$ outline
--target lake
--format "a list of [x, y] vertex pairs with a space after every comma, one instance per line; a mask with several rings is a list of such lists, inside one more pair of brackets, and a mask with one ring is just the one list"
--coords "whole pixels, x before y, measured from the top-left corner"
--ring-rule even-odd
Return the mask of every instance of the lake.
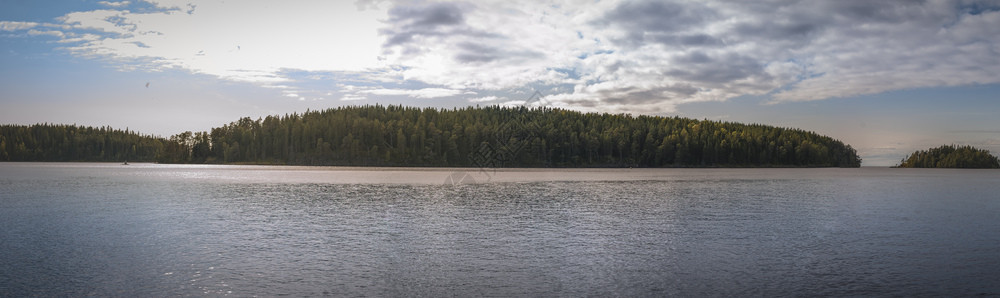
[[498, 169], [376, 168], [73, 163], [0, 163], [0, 296], [527, 296], [939, 296], [1000, 295], [1000, 170], [895, 169], [883, 168], [837, 169]]

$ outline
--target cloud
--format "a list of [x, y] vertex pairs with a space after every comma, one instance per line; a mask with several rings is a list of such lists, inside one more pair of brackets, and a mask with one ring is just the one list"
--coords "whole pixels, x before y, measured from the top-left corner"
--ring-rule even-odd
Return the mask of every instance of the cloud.
[[494, 102], [495, 101], [503, 100], [507, 100], [507, 98], [505, 97], [490, 96], [486, 96], [484, 97], [470, 98], [468, 101], [471, 103]]
[[501, 106], [524, 106], [527, 102], [523, 100], [514, 100], [512, 101], [508, 101], [500, 103]]
[[697, 33], [697, 28], [701, 28], [710, 20], [716, 18], [716, 14], [711, 10], [696, 3], [678, 3], [666, 1], [627, 1], [619, 4], [608, 11], [602, 16], [592, 21], [591, 24], [600, 27], [612, 27], [620, 29], [617, 35], [612, 35], [612, 40], [619, 44], [631, 47], [641, 47], [650, 43], [660, 43], [669, 45], [684, 44], [697, 44], [714, 43], [713, 37], [702, 33]]
[[494, 2], [448, 3], [401, 3], [388, 11], [389, 16], [379, 33], [388, 41], [382, 46], [386, 63], [399, 67], [401, 76], [425, 83], [459, 89], [497, 90], [523, 87], [531, 83], [554, 84], [563, 83], [568, 76], [553, 70], [559, 68], [573, 68], [577, 56], [585, 52], [584, 48], [592, 45], [591, 41], [580, 41], [572, 24], [572, 16], [543, 3], [522, 2], [518, 3]]
[[115, 7], [115, 8], [128, 6], [130, 3], [130, 1], [111, 2], [109, 1], [99, 1], [98, 4], [99, 4], [110, 7]]
[[776, 101], [804, 101], [878, 93], [894, 90], [926, 87], [1000, 83], [1000, 58], [995, 52], [1000, 42], [995, 36], [1000, 36], [1000, 7], [975, 12], [964, 10], [961, 5], [936, 2], [919, 3], [911, 2], [895, 3], [891, 6], [881, 2], [831, 7], [834, 17], [821, 24], [826, 26], [821, 34], [817, 34], [801, 47], [803, 61], [809, 61], [807, 77], [774, 96]]
[[[58, 37], [57, 45], [74, 55], [107, 61], [124, 69], [162, 70], [178, 69], [267, 86], [281, 85], [300, 94], [323, 94], [334, 91], [348, 100], [361, 100], [367, 95], [406, 96], [416, 98], [442, 98], [472, 93], [501, 95], [524, 89], [554, 90], [542, 100], [544, 104], [578, 110], [664, 114], [675, 111], [678, 104], [724, 100], [746, 95], [765, 96], [775, 103], [826, 99], [925, 87], [1000, 83], [1000, 4], [987, 1], [603, 1], [360, 1], [352, 4], [345, 1], [224, 1], [144, 0], [154, 8], [125, 10], [138, 3], [101, 1], [104, 9], [72, 12], [49, 23], [0, 21], [0, 31]], [[469, 99], [473, 102], [502, 101], [508, 98], [487, 96]]]
[[421, 89], [376, 89], [359, 91], [359, 93], [378, 95], [387, 95], [408, 96], [416, 98], [436, 98], [454, 96], [464, 94], [476, 94], [473, 92], [451, 89], [439, 88], [423, 88]]
[[892, 90], [926, 87], [994, 83], [1000, 82], [1000, 59], [994, 50], [1000, 47], [1000, 15], [995, 4], [987, 3], [885, 1], [775, 2], [664, 2], [624, 1], [615, 3], [591, 16], [592, 35], [612, 43], [611, 54], [587, 56], [581, 73], [586, 73], [572, 94], [557, 94], [546, 99], [580, 107], [644, 111], [672, 111], [675, 105], [687, 102], [724, 100], [742, 95], [772, 95], [775, 102], [813, 100], [877, 93]]
[[31, 29], [27, 31], [28, 34], [34, 36], [42, 35], [46, 35], [58, 37], [64, 37], [65, 35], [62, 31], [52, 30], [39, 30]]
[[[155, 71], [177, 68], [237, 81], [259, 82], [265, 84], [289, 81], [281, 72], [286, 69], [309, 71], [361, 71], [379, 67], [378, 56], [380, 42], [376, 30], [384, 13], [377, 10], [359, 11], [353, 3], [340, 2], [286, 1], [279, 3], [260, 1], [144, 1], [153, 4], [155, 8], [139, 12], [126, 10], [127, 2], [100, 2], [109, 9], [72, 12], [57, 19], [55, 24], [63, 34], [60, 43], [66, 44], [65, 49], [75, 55], [102, 59], [125, 69], [144, 69]], [[6, 30], [18, 30], [35, 26], [27, 23], [3, 22], [0, 26]], [[36, 34], [58, 35], [51, 31], [37, 31]]]
[[[391, 17], [381, 32], [390, 42], [384, 44], [388, 63], [400, 65], [402, 76], [427, 83], [461, 89], [492, 90], [519, 88], [529, 85], [573, 86], [568, 93], [558, 93], [546, 98], [547, 104], [582, 110], [653, 113], [673, 112], [677, 104], [700, 101], [717, 101], [747, 94], [765, 94], [795, 80], [797, 68], [781, 62], [773, 63], [728, 47], [721, 33], [725, 26], [715, 24], [726, 20], [726, 15], [700, 3], [659, 2], [603, 2], [594, 4], [553, 6], [545, 4], [518, 3], [511, 5], [489, 2], [478, 2], [474, 5], [411, 4], [411, 8], [390, 10]], [[423, 21], [430, 15], [450, 16], [434, 18], [437, 22]], [[419, 13], [438, 10], [449, 13]], [[421, 27], [413, 24], [433, 24]]]
[[[389, 22], [397, 25], [393, 28], [382, 29], [381, 33], [390, 36], [384, 44], [388, 47], [410, 43], [421, 37], [439, 36], [449, 34], [470, 34], [465, 26], [464, 13], [457, 3], [445, 3], [432, 3], [421, 5], [405, 6], [397, 6], [389, 11]], [[480, 34], [488, 34], [484, 32]]]
[[17, 31], [30, 29], [35, 27], [39, 25], [38, 23], [32, 22], [5, 21], [0, 21], [0, 31]]
[[344, 101], [357, 101], [366, 100], [368, 99], [364, 96], [355, 94], [347, 94], [349, 95], [345, 95], [339, 100]]

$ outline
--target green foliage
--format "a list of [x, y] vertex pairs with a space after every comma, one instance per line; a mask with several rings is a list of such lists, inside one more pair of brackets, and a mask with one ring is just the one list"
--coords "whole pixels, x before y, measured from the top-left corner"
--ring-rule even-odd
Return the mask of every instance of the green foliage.
[[165, 151], [163, 162], [196, 162], [374, 166], [537, 167], [608, 167], [803, 166], [858, 167], [861, 162], [854, 149], [834, 139], [801, 130], [713, 121], [618, 114], [589, 114], [550, 108], [469, 107], [460, 109], [441, 109], [375, 105], [371, 106], [354, 106], [258, 119], [245, 118], [212, 130], [208, 135], [186, 133], [172, 137]]
[[98, 161], [102, 162], [141, 161], [153, 161], [166, 143], [163, 139], [146, 135], [104, 127], [97, 128], [68, 125], [37, 124], [32, 126], [14, 125], [0, 125], [0, 161]]
[[935, 148], [914, 152], [907, 158], [902, 160], [898, 167], [907, 168], [1000, 168], [1000, 162], [996, 156], [991, 155], [989, 151], [975, 148], [970, 146], [964, 146], [958, 147], [954, 145], [946, 145]]
[[470, 107], [459, 109], [441, 109], [375, 105], [346, 107], [258, 119], [243, 118], [208, 132], [185, 132], [165, 139], [106, 128], [79, 127], [66, 125], [2, 126], [0, 137], [0, 161], [156, 161], [162, 163], [216, 163], [381, 166], [523, 167], [859, 167], [861, 161], [853, 148], [831, 138], [802, 130], [693, 119], [585, 113], [549, 108]]

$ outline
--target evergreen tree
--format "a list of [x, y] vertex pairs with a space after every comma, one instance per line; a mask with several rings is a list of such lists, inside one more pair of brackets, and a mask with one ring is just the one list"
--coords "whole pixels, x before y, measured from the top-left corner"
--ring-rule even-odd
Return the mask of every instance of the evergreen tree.
[[[395, 106], [367, 105], [344, 107], [254, 120], [247, 118], [212, 130], [207, 141], [197, 133], [190, 140], [171, 138], [193, 151], [196, 144], [208, 144], [208, 156], [196, 158], [193, 152], [189, 157], [190, 162], [271, 163], [304, 165], [413, 166], [614, 167], [727, 166], [747, 167], [764, 166], [788, 166], [857, 167], [861, 163], [854, 149], [834, 139], [801, 130], [713, 121], [618, 114], [589, 114], [550, 108], [501, 107], [497, 106], [441, 109]], [[206, 152], [203, 146], [198, 152]]]
[[[852, 147], [834, 139], [806, 131], [761, 125], [663, 117], [586, 113], [550, 108], [500, 107], [496, 106], [443, 109], [368, 105], [343, 107], [253, 120], [246, 117], [206, 132], [185, 132], [166, 139], [115, 130], [108, 127], [96, 128], [60, 125], [0, 126], [0, 161], [155, 161], [163, 163], [219, 163], [380, 166], [527, 167], [857, 167], [861, 161]], [[964, 159], [956, 159], [950, 163], [965, 163]]]
[[916, 151], [902, 161], [897, 167], [906, 168], [1000, 168], [1000, 161], [996, 156], [991, 155], [989, 151], [968, 146], [943, 145], [939, 147], [926, 150]]
[[105, 127], [96, 128], [72, 125], [37, 124], [29, 126], [15, 125], [0, 125], [0, 161], [82, 161], [105, 162], [142, 161], [154, 161], [168, 142], [158, 137], [138, 134], [127, 129], [123, 131]]

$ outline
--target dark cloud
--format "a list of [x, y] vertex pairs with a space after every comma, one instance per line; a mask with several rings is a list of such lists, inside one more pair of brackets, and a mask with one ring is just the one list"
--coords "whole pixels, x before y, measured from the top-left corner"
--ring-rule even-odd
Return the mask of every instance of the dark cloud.
[[672, 34], [656, 32], [648, 32], [643, 36], [643, 40], [661, 44], [668, 46], [681, 48], [698, 47], [710, 47], [723, 45], [724, 43], [721, 39], [702, 33], [682, 35], [678, 34]]
[[685, 55], [674, 58], [673, 61], [680, 64], [703, 64], [712, 62], [716, 61], [703, 52], [701, 51], [694, 51]]
[[[499, 62], [508, 62], [545, 57], [542, 52], [525, 48], [521, 45], [513, 43], [511, 39], [495, 32], [495, 28], [478, 28], [469, 24], [467, 20], [469, 14], [477, 13], [476, 7], [470, 4], [449, 2], [398, 6], [389, 10], [390, 17], [385, 28], [379, 32], [388, 37], [382, 49], [389, 51], [397, 50], [404, 56], [417, 56], [434, 50], [437, 54], [447, 56], [457, 63], [475, 65]], [[432, 46], [438, 49], [431, 50]]]
[[503, 54], [498, 48], [485, 46], [481, 44], [466, 42], [458, 44], [459, 52], [455, 57], [456, 61], [467, 63], [479, 63], [490, 62], [502, 58]]
[[685, 34], [684, 32], [694, 28], [699, 28], [705, 23], [715, 17], [715, 13], [701, 5], [658, 1], [649, 1], [631, 2], [627, 1], [621, 4], [598, 19], [591, 22], [591, 24], [600, 27], [609, 27], [619, 29], [627, 33], [624, 37], [614, 40], [619, 44], [634, 47], [650, 42], [667, 44], [696, 45], [712, 44], [718, 42], [713, 37], [703, 34]]
[[[940, 69], [935, 59], [919, 59], [909, 52], [884, 52], [888, 45], [898, 49], [907, 49], [910, 44], [918, 48], [929, 49], [934, 45], [926, 42], [928, 36], [964, 18], [954, 12], [955, 3], [920, 1], [877, 1], [846, 0], [842, 1], [735, 1], [713, 2], [624, 1], [588, 23], [594, 28], [607, 30], [606, 38], [625, 52], [634, 52], [626, 62], [628, 67], [621, 71], [621, 61], [599, 66], [629, 80], [651, 81], [661, 80], [698, 87], [686, 93], [664, 87], [660, 84], [645, 84], [645, 90], [629, 90], [622, 88], [600, 92], [608, 103], [651, 103], [685, 95], [700, 96], [700, 90], [718, 90], [725, 94], [763, 94], [802, 80], [815, 80], [813, 74], [831, 67], [854, 69], [904, 69], [906, 65], [924, 65], [923, 69]], [[850, 56], [823, 54], [834, 49], [839, 53], [854, 53]], [[977, 5], [970, 5], [969, 11], [990, 11]], [[839, 65], [828, 64], [841, 58], [851, 58]], [[920, 53], [946, 52], [945, 48]], [[982, 39], [966, 38], [975, 42]]]
[[895, 0], [872, 1], [866, 0], [810, 1], [728, 1], [726, 5], [746, 16], [752, 16], [762, 22], [795, 23], [799, 24], [810, 23], [820, 26], [831, 24], [835, 22], [859, 24], [912, 22], [930, 17], [937, 18], [944, 15], [948, 15], [947, 9], [938, 9], [931, 1]]
[[723, 43], [720, 39], [710, 36], [706, 34], [695, 34], [689, 35], [679, 36], [677, 39], [678, 43], [685, 45], [696, 46], [709, 46], [720, 45]]
[[700, 25], [706, 21], [711, 12], [700, 7], [686, 6], [678, 3], [659, 1], [643, 1], [641, 2], [624, 2], [614, 9], [608, 12], [600, 19], [593, 22], [595, 24], [609, 26], [616, 26], [626, 29], [635, 29], [639, 31], [660, 32], [673, 32]]
[[855, 0], [837, 1], [797, 2], [773, 2], [739, 1], [731, 3], [736, 11], [742, 12], [743, 19], [733, 27], [733, 31], [727, 36], [730, 40], [749, 41], [778, 41], [795, 42], [802, 45], [831, 30], [837, 32], [853, 32], [857, 34], [866, 34], [878, 26], [901, 24], [911, 24], [915, 26], [940, 26], [953, 21], [958, 16], [946, 7], [935, 7], [933, 3], [925, 1], [895, 0], [877, 1]]
[[811, 36], [823, 29], [821, 24], [802, 22], [765, 20], [763, 21], [747, 22], [736, 25], [733, 33], [735, 33], [741, 39], [767, 40], [771, 41], [784, 40], [803, 41], [812, 38]]
[[449, 3], [437, 3], [423, 9], [397, 8], [389, 12], [397, 17], [402, 16], [413, 17], [413, 21], [412, 26], [416, 28], [421, 28], [432, 29], [439, 26], [458, 25], [465, 23], [462, 10], [456, 5]]
[[388, 11], [390, 17], [388, 21], [390, 27], [379, 31], [381, 34], [389, 36], [384, 46], [392, 46], [401, 45], [412, 42], [416, 36], [441, 36], [456, 31], [464, 31], [465, 21], [463, 8], [458, 3], [431, 3], [431, 4], [407, 6], [396, 6]]
[[[451, 77], [424, 75], [437, 82], [459, 84], [515, 80], [467, 74], [466, 69], [481, 68], [496, 74], [517, 73], [546, 74], [537, 69], [574, 69], [575, 76], [548, 76], [549, 82], [575, 85], [572, 93], [554, 94], [550, 98], [572, 106], [589, 107], [602, 104], [667, 109], [684, 102], [723, 100], [746, 94], [770, 96], [777, 101], [814, 100], [916, 87], [996, 82], [996, 37], [1000, 32], [997, 2], [966, 0], [923, 1], [897, 0], [874, 1], [860, 0], [817, 1], [782, 0], [760, 1], [724, 0], [713, 1], [623, 0], [593, 14], [581, 7], [551, 7], [474, 3], [432, 3], [400, 4], [388, 12], [390, 16], [381, 32], [388, 39], [383, 48], [399, 55], [399, 63], [432, 61]], [[507, 30], [521, 23], [536, 24], [560, 15], [582, 15], [591, 19], [572, 18], [545, 25], [559, 29], [536, 35], [530, 30]], [[544, 38], [562, 46], [550, 46], [536, 41]], [[442, 63], [457, 67], [441, 68]], [[537, 10], [553, 9], [533, 15]], [[531, 78], [515, 82], [533, 82]]]
[[704, 84], [711, 86], [716, 86], [735, 81], [753, 78], [764, 79], [769, 79], [769, 75], [765, 71], [762, 64], [752, 57], [735, 54], [727, 54], [720, 57], [713, 57], [701, 52], [696, 51], [673, 59], [673, 64], [678, 66], [668, 70], [663, 74], [683, 81]]
[[822, 9], [832, 15], [836, 15], [852, 22], [863, 23], [895, 23], [912, 21], [915, 19], [922, 19], [927, 15], [928, 11], [924, 9], [927, 6], [925, 1], [896, 0], [894, 1], [876, 1], [850, 0], [848, 1], [828, 1], [819, 3], [822, 7]]
[[426, 5], [414, 6], [397, 6], [389, 10], [390, 19], [390, 23], [400, 24], [401, 23], [408, 28], [415, 30], [434, 30], [440, 26], [457, 25], [464, 24], [464, 18], [462, 9], [455, 3], [431, 3]]
[[747, 1], [732, 4], [730, 8], [741, 12], [734, 24], [729, 27], [730, 31], [721, 32], [725, 39], [735, 44], [749, 43], [753, 44], [772, 43], [778, 42], [782, 48], [791, 49], [800, 47], [824, 33], [837, 14], [836, 10], [816, 7], [811, 3], [796, 2], [788, 3]]
[[972, 15], [978, 15], [983, 13], [994, 12], [1000, 11], [1000, 2], [964, 2], [959, 4], [959, 11]]
[[680, 84], [672, 84], [665, 86], [661, 86], [650, 88], [626, 87], [609, 90], [604, 90], [598, 93], [602, 96], [602, 102], [615, 105], [645, 105], [651, 103], [661, 102], [666, 100], [686, 98], [698, 93], [699, 89], [685, 82]]
[[[715, 47], [738, 44], [744, 42], [784, 42], [783, 46], [797, 47], [806, 44], [828, 29], [877, 24], [916, 23], [942, 24], [943, 20], [956, 17], [923, 1], [884, 1], [846, 0], [812, 2], [790, 1], [732, 1], [713, 6], [698, 2], [626, 1], [590, 23], [597, 27], [619, 29], [623, 34], [613, 40], [616, 44], [633, 48], [650, 44], [660, 44], [670, 48]], [[710, 33], [705, 30], [707, 26], [723, 20], [737, 21], [733, 25]], [[990, 11], [983, 5], [968, 5], [970, 11]], [[737, 18], [733, 18], [732, 12], [738, 13]]]
[[457, 44], [458, 52], [453, 58], [457, 61], [463, 63], [472, 63], [476, 64], [515, 59], [528, 59], [545, 57], [541, 52], [519, 49], [510, 49], [500, 46], [490, 46], [483, 44], [471, 42], [462, 42]]

